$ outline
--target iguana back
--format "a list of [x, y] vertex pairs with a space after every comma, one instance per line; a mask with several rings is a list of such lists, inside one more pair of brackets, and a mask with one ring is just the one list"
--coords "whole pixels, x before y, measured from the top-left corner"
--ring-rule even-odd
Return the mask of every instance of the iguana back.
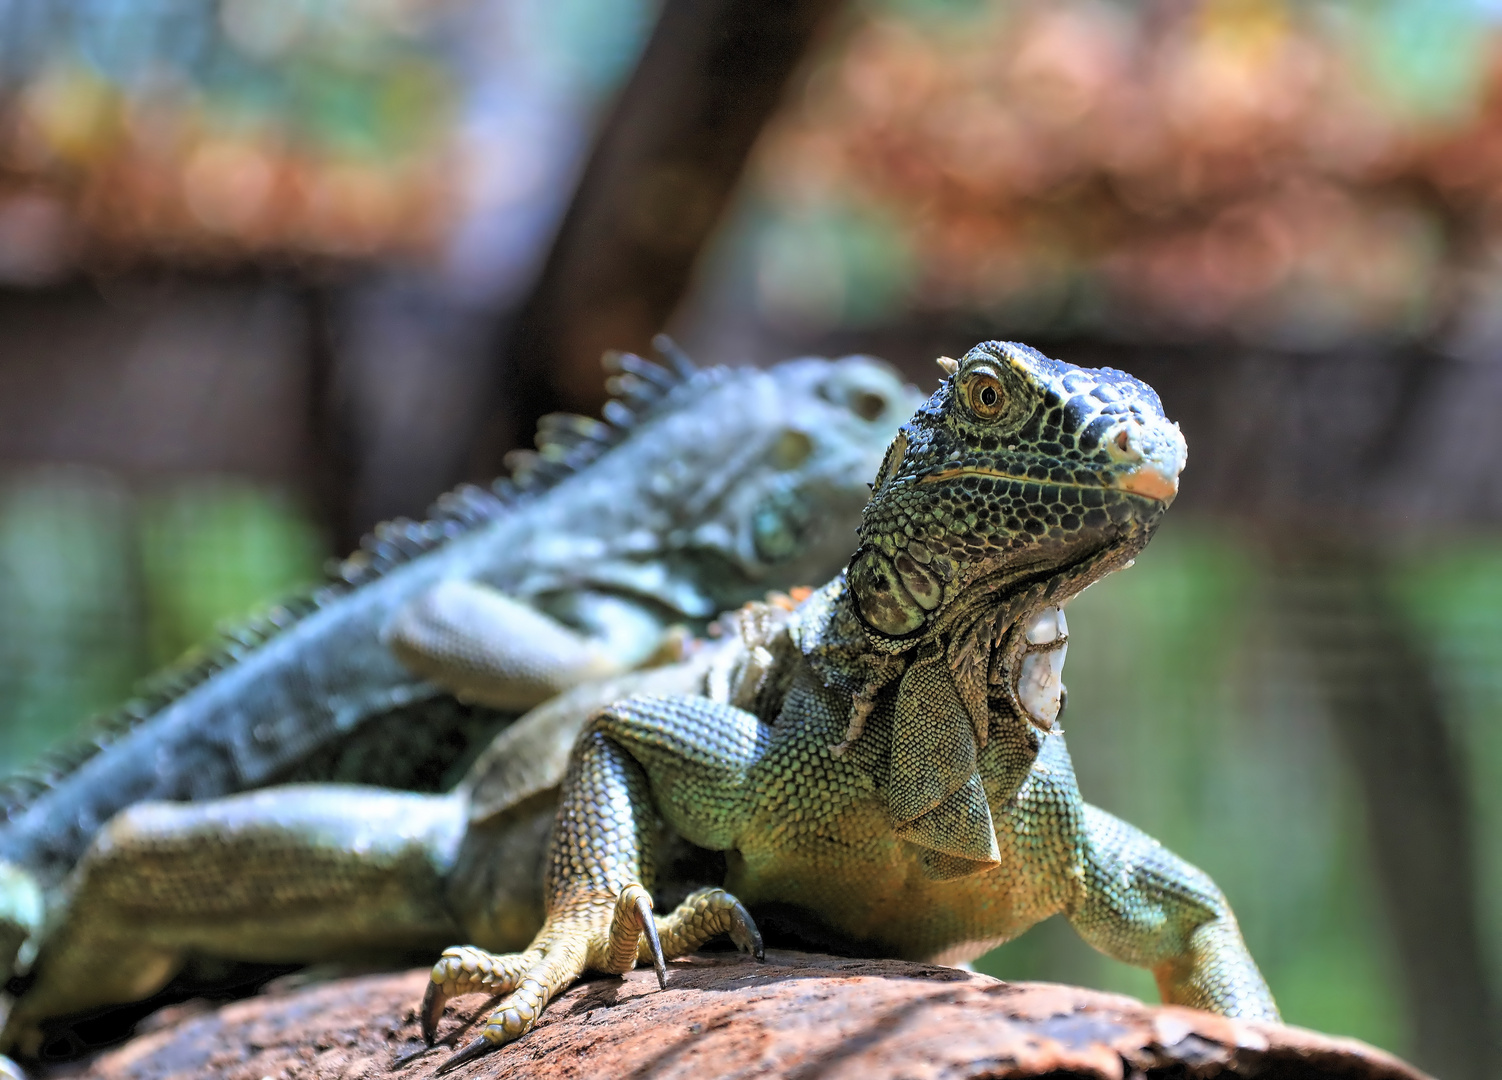
[[[380, 636], [392, 614], [442, 581], [477, 581], [580, 629], [693, 625], [769, 589], [817, 579], [839, 563], [885, 445], [917, 397], [883, 365], [866, 357], [793, 360], [767, 370], [714, 368], [698, 371], [672, 354], [673, 369], [622, 356], [603, 422], [564, 416], [544, 418], [538, 448], [489, 491], [467, 486], [443, 498], [428, 522], [398, 521], [379, 527], [330, 584], [276, 608], [227, 638], [214, 655], [157, 679], [158, 689], [101, 722], [91, 743], [5, 791], [0, 860], [24, 867], [46, 888], [58, 884], [108, 817], [136, 801], [208, 799], [287, 779], [338, 779], [429, 788], [507, 718], [496, 711], [464, 706], [398, 662]], [[399, 731], [406, 744], [393, 754], [381, 742]]]

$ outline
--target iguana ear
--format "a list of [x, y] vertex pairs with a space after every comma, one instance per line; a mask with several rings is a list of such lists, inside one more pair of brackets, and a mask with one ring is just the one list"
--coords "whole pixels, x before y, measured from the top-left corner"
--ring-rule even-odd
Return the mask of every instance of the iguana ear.
[[901, 679], [896, 702], [887, 794], [889, 816], [898, 836], [944, 857], [928, 860], [925, 869], [940, 880], [974, 873], [999, 864], [1000, 857], [984, 786], [976, 770], [976, 747], [973, 724], [941, 651], [936, 647], [922, 651]]

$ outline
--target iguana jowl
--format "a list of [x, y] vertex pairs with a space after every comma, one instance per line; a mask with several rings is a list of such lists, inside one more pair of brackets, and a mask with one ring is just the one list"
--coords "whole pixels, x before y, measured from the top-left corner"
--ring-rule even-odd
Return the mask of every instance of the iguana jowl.
[[[787, 361], [770, 369], [694, 369], [666, 342], [670, 369], [630, 356], [616, 358], [615, 398], [606, 406], [606, 422], [567, 416], [545, 417], [535, 453], [493, 491], [467, 487], [442, 500], [434, 521], [385, 525], [340, 571], [342, 579], [230, 636], [229, 648], [119, 714], [104, 749], [2, 793], [7, 820], [0, 824], [0, 977], [31, 959], [48, 918], [67, 895], [66, 878], [105, 822], [124, 808], [148, 800], [206, 800], [293, 778], [402, 783], [421, 769], [433, 774], [467, 752], [461, 737], [472, 729], [491, 734], [502, 720], [584, 679], [627, 670], [651, 657], [673, 625], [700, 627], [718, 611], [840, 563], [843, 522], [855, 523], [873, 463], [917, 395], [880, 362], [862, 357]], [[450, 692], [499, 712], [473, 718], [456, 706]]]
[[[862, 951], [909, 958], [967, 959], [1060, 911], [1097, 949], [1154, 972], [1165, 1000], [1243, 1017], [1276, 1018], [1276, 1009], [1221, 893], [1208, 878], [1145, 835], [1081, 799], [1039, 668], [1064, 639], [1057, 606], [1140, 552], [1175, 493], [1185, 445], [1151, 389], [1121, 372], [1075, 368], [1021, 346], [991, 342], [944, 366], [950, 377], [898, 435], [883, 464], [849, 570], [801, 605], [766, 653], [772, 659], [743, 708], [704, 696], [636, 697], [606, 707], [589, 721], [572, 755], [550, 844], [546, 921], [527, 950], [501, 956], [468, 946], [449, 950], [436, 966], [422, 1015], [430, 1039], [446, 998], [473, 991], [506, 994], [479, 1038], [444, 1064], [447, 1069], [527, 1033], [550, 998], [586, 971], [622, 972], [642, 958], [658, 966], [725, 931], [747, 948], [760, 948], [751, 912], [770, 907], [837, 934]], [[657, 820], [679, 837], [727, 856], [724, 887], [696, 891], [664, 918], [653, 914]]]

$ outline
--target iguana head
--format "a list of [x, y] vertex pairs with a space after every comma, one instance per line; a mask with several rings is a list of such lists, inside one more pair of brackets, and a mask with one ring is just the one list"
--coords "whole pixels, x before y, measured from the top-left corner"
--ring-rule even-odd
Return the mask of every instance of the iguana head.
[[[767, 370], [763, 376], [775, 391], [756, 427], [743, 432], [741, 447], [755, 450], [726, 506], [739, 562], [749, 572], [776, 566], [778, 577], [801, 582], [821, 581], [847, 557], [850, 544], [849, 523], [840, 529], [828, 528], [830, 522], [855, 523], [868, 496], [871, 466], [880, 460], [894, 430], [921, 400], [920, 392], [903, 382], [887, 364], [873, 357], [854, 355], [834, 360], [808, 359], [786, 361]], [[750, 396], [741, 392], [743, 413], [751, 413]]]
[[926, 850], [924, 872], [939, 881], [995, 868], [1001, 859], [979, 756], [996, 724], [1021, 722], [1035, 752], [1041, 744], [1034, 728], [1051, 729], [1058, 712], [1058, 676], [1067, 635], [1057, 605], [1140, 551], [1176, 493], [1186, 445], [1150, 387], [1121, 372], [1063, 364], [1015, 343], [987, 342], [972, 349], [961, 362], [941, 361], [948, 378], [901, 430], [888, 452], [859, 530], [862, 542], [848, 568], [847, 590], [868, 642], [881, 653], [906, 655], [893, 704], [885, 802], [897, 836]]
[[825, 580], [848, 559], [853, 531], [869, 494], [869, 481], [899, 425], [923, 399], [886, 364], [869, 356], [849, 356], [839, 359], [805, 358], [785, 361], [767, 368], [707, 369], [674, 387], [610, 456], [577, 478], [567, 492], [570, 513], [588, 521], [589, 558], [563, 549], [555, 536], [548, 543], [562, 552], [571, 585], [586, 583], [647, 597], [689, 618], [706, 618], [773, 589]]
[[1054, 578], [1049, 599], [1056, 604], [1140, 551], [1175, 495], [1187, 452], [1184, 439], [1149, 386], [1118, 370], [1078, 368], [1016, 343], [986, 342], [971, 349], [959, 363], [940, 361], [950, 376], [899, 433], [888, 452], [860, 528], [861, 545], [850, 564], [848, 579], [860, 618], [874, 637], [892, 642], [917, 636], [991, 594]]

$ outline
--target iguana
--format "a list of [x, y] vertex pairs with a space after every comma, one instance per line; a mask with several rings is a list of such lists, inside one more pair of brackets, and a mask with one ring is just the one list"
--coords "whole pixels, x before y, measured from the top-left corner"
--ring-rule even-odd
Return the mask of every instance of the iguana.
[[670, 341], [659, 339], [667, 367], [629, 355], [611, 355], [614, 394], [601, 421], [562, 415], [543, 418], [536, 452], [513, 461], [513, 475], [487, 490], [467, 485], [440, 500], [432, 520], [383, 525], [337, 571], [336, 579], [228, 634], [226, 647], [160, 678], [151, 691], [99, 724], [90, 741], [0, 790], [0, 979], [29, 962], [74, 865], [105, 822], [125, 806], [147, 800], [203, 800], [293, 779], [346, 780], [430, 788], [510, 716], [583, 679], [629, 670], [670, 644], [677, 625], [699, 628], [718, 611], [840, 564], [846, 546], [841, 523], [854, 527], [874, 463], [918, 395], [881, 362], [865, 357], [791, 360], [769, 369], [695, 369]]
[[[1186, 445], [1150, 387], [1117, 370], [1077, 368], [1016, 344], [989, 342], [944, 365], [948, 378], [898, 435], [883, 463], [847, 571], [804, 602], [773, 642], [755, 692], [741, 707], [701, 696], [633, 697], [599, 710], [574, 746], [549, 847], [546, 921], [525, 951], [501, 955], [474, 947], [451, 948], [435, 966], [421, 1017], [430, 1040], [446, 998], [475, 991], [505, 995], [476, 1039], [444, 1063], [443, 1072], [526, 1034], [550, 999], [586, 971], [622, 972], [648, 960], [665, 986], [665, 962], [726, 931], [744, 948], [761, 949], [752, 913], [764, 910], [870, 954], [954, 962], [972, 957], [1061, 911], [1089, 943], [1118, 959], [1153, 970], [1164, 1000], [1241, 1017], [1277, 1019], [1276, 1008], [1224, 898], [1208, 877], [1129, 825], [1081, 800], [1057, 722], [1057, 660], [1068, 637], [1059, 605], [1139, 553], [1176, 493]], [[725, 853], [725, 881], [691, 894], [664, 918], [653, 915], [661, 828], [700, 848]]]
[[[1057, 725], [1067, 628], [1060, 604], [1140, 551], [1176, 490], [1184, 443], [1148, 388], [1120, 372], [1079, 370], [1019, 346], [989, 343], [973, 350], [887, 451], [851, 569], [790, 613], [785, 605], [754, 604], [726, 623], [731, 632], [681, 663], [581, 686], [541, 706], [500, 735], [447, 797], [302, 784], [197, 806], [140, 805], [117, 817], [77, 869], [69, 909], [39, 963], [40, 979], [18, 1006], [9, 1035], [50, 1014], [145, 994], [189, 950], [258, 960], [365, 956], [457, 932], [484, 947], [451, 948], [437, 964], [421, 1016], [430, 1037], [447, 998], [466, 991], [512, 992], [461, 1061], [524, 1032], [550, 996], [587, 968], [613, 971], [687, 951], [721, 930], [757, 949], [756, 920], [795, 938], [848, 952], [957, 960], [973, 956], [1059, 910], [1106, 952], [1155, 969], [1166, 998], [1241, 1016], [1277, 1016], [1222, 897], [1209, 880], [1130, 827], [1080, 801]], [[574, 734], [588, 728], [574, 755], [548, 865], [548, 833]], [[685, 900], [667, 919], [652, 918], [648, 887], [659, 906]]]

